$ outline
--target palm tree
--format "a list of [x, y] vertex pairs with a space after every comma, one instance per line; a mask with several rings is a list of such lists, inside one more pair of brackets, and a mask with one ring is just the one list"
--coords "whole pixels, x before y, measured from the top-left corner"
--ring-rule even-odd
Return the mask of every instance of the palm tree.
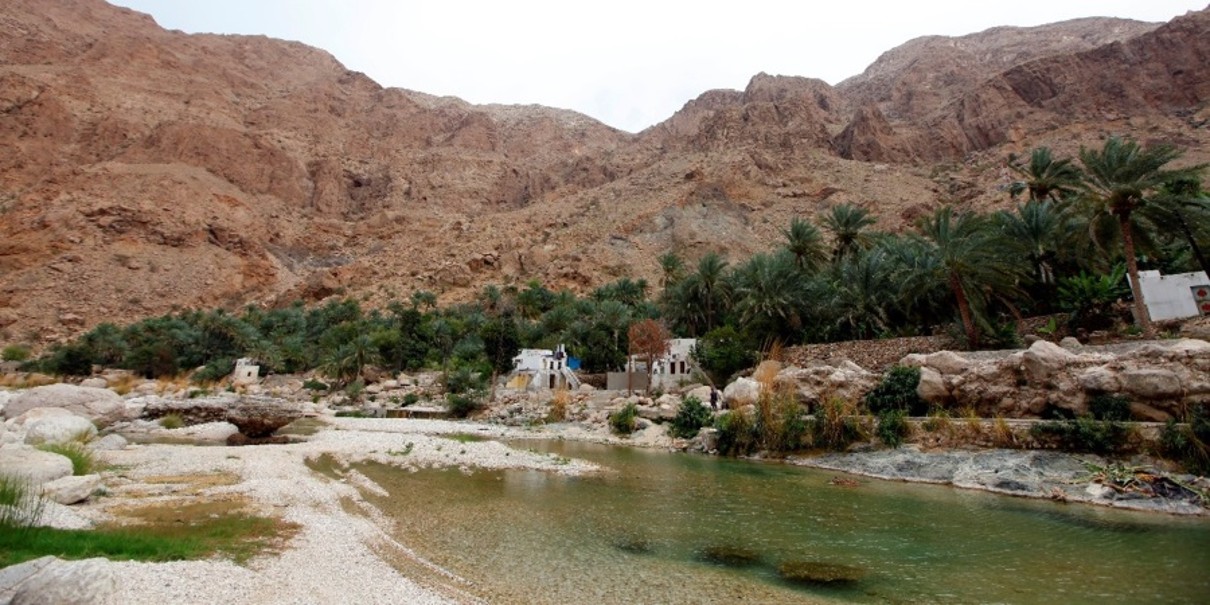
[[1014, 242], [1005, 240], [986, 217], [975, 214], [955, 214], [949, 206], [940, 209], [920, 222], [919, 229], [927, 245], [926, 249], [936, 260], [925, 274], [915, 276], [921, 282], [944, 282], [954, 296], [969, 345], [974, 349], [979, 343], [979, 334], [976, 324], [976, 314], [985, 307], [990, 295], [997, 293], [1020, 294], [1020, 283], [1027, 275], [1020, 262], [1021, 256], [1013, 250]]
[[697, 271], [684, 280], [684, 286], [687, 291], [687, 303], [696, 306], [700, 313], [702, 333], [708, 332], [715, 327], [715, 323], [722, 311], [728, 307], [731, 301], [731, 288], [726, 279], [727, 261], [718, 254], [711, 251], [699, 260]]
[[1035, 282], [1053, 286], [1056, 282], [1054, 263], [1064, 249], [1074, 230], [1066, 207], [1057, 202], [1031, 199], [1024, 204], [1017, 204], [1015, 213], [1000, 211], [994, 215], [994, 219], [1005, 236], [1027, 249], [1035, 272]]
[[661, 281], [661, 288], [667, 290], [673, 285], [683, 278], [685, 269], [685, 264], [683, 259], [673, 251], [669, 251], [658, 258], [662, 272]]
[[841, 204], [831, 208], [830, 212], [823, 219], [823, 226], [832, 233], [835, 241], [833, 252], [833, 261], [837, 262], [846, 256], [867, 248], [871, 245], [872, 240], [868, 233], [862, 231], [876, 222], [866, 209], [848, 204]]
[[782, 232], [786, 240], [786, 249], [794, 256], [796, 264], [800, 270], [814, 270], [826, 262], [827, 257], [820, 231], [812, 223], [795, 217], [791, 222], [790, 227]]
[[802, 289], [803, 280], [798, 276], [794, 258], [787, 252], [772, 255], [758, 254], [736, 270], [734, 278], [735, 309], [741, 324], [745, 326], [750, 334], [759, 333], [763, 336], [779, 339], [796, 334], [802, 327], [802, 309], [805, 305]]
[[[1210, 222], [1210, 197], [1202, 189], [1200, 179], [1192, 175], [1187, 175], [1175, 179], [1163, 185], [1160, 194], [1151, 198], [1141, 211], [1157, 230], [1169, 233], [1178, 232], [1185, 242], [1201, 270], [1210, 276], [1210, 266], [1199, 244], [1198, 235], [1204, 235], [1205, 228]], [[1194, 226], [1201, 226], [1203, 233], [1199, 234]]]
[[1052, 200], [1057, 202], [1063, 198], [1078, 191], [1082, 182], [1082, 175], [1078, 167], [1074, 165], [1070, 158], [1054, 159], [1051, 150], [1045, 146], [1032, 150], [1028, 163], [1023, 165], [1018, 162], [1015, 157], [1010, 157], [1009, 167], [1025, 179], [1015, 182], [1010, 186], [1010, 193], [1014, 198], [1022, 192], [1028, 191], [1030, 201]]
[[1182, 155], [1173, 147], [1165, 145], [1141, 147], [1133, 140], [1109, 137], [1100, 150], [1082, 148], [1079, 155], [1086, 175], [1083, 185], [1085, 197], [1092, 205], [1096, 213], [1108, 214], [1116, 218], [1121, 235], [1130, 283], [1133, 290], [1136, 322], [1148, 338], [1154, 337], [1154, 329], [1150, 321], [1141, 291], [1132, 225], [1132, 215], [1163, 185], [1180, 177], [1196, 173], [1202, 167], [1180, 170], [1167, 170], [1165, 166]]

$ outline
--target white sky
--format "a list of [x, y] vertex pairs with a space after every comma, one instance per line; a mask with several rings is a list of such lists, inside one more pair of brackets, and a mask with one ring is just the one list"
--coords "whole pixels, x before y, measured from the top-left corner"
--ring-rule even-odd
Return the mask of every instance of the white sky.
[[151, 14], [162, 27], [192, 32], [259, 34], [300, 41], [326, 50], [351, 69], [362, 72], [384, 85], [459, 97], [474, 103], [533, 103], [577, 110], [623, 130], [635, 132], [664, 119], [704, 91], [716, 88], [742, 89], [756, 72], [821, 78], [833, 84], [861, 72], [883, 52], [922, 34], [961, 35], [1000, 25], [1035, 25], [1086, 16], [1112, 16], [1163, 22], [1188, 11], [1204, 9], [1206, 0], [1014, 0], [1006, 3], [981, 0], [745, 0], [741, 2], [622, 0], [594, 3], [561, 0], [109, 0]]

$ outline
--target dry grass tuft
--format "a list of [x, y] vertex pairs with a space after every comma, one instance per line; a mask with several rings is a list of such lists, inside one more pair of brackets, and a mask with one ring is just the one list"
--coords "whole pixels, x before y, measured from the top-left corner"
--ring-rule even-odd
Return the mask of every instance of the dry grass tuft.
[[571, 394], [567, 388], [559, 388], [554, 393], [551, 403], [551, 407], [547, 418], [549, 422], [560, 422], [566, 420], [568, 413], [568, 408], [571, 401]]

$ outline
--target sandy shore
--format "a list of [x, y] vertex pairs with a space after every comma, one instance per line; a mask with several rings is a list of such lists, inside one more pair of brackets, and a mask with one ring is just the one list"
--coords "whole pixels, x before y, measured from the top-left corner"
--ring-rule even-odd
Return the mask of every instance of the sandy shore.
[[[308, 468], [307, 461], [328, 454], [339, 462], [376, 461], [406, 467], [436, 466], [540, 469], [555, 473], [596, 473], [594, 465], [510, 448], [498, 441], [454, 441], [440, 434], [469, 433], [494, 438], [533, 436], [525, 431], [483, 425], [434, 421], [338, 419], [303, 443], [244, 447], [204, 447], [181, 445], [134, 445], [104, 454], [105, 461], [119, 469], [110, 480], [120, 484], [112, 496], [74, 510], [97, 521], [108, 517], [104, 510], [131, 494], [155, 488], [156, 495], [139, 497], [141, 502], [180, 498], [163, 477], [229, 474], [238, 477], [238, 482], [201, 490], [200, 497], [246, 496], [261, 511], [301, 527], [281, 552], [256, 557], [243, 566], [224, 560], [161, 563], [107, 562], [119, 581], [113, 596], [97, 602], [127, 605], [152, 605], [229, 602], [255, 604], [315, 603], [445, 603], [478, 601], [460, 588], [470, 583], [434, 566], [391, 538], [387, 520], [374, 514], [359, 496], [359, 488], [373, 490], [378, 487], [354, 474], [336, 481]], [[399, 572], [388, 560], [429, 569], [425, 586]]]

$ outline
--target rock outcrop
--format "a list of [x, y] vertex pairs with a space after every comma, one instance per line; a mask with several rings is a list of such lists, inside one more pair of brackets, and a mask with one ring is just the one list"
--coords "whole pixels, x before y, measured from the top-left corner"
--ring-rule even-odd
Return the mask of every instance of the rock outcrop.
[[102, 427], [124, 419], [126, 414], [126, 403], [114, 392], [104, 388], [84, 387], [67, 384], [53, 384], [33, 388], [21, 393], [7, 403], [3, 408], [4, 417], [10, 419], [15, 418], [34, 408], [60, 408], [80, 417], [86, 418]]
[[1091, 399], [1101, 395], [1121, 396], [1129, 399], [1134, 420], [1162, 422], [1182, 415], [1191, 406], [1210, 405], [1210, 342], [1185, 339], [1141, 344], [1136, 346], [1084, 347], [1077, 351], [1070, 351], [1047, 341], [1037, 341], [1026, 350], [968, 359], [961, 354], [948, 352], [906, 356], [900, 364], [921, 367], [922, 373], [918, 394], [932, 404], [951, 409], [971, 408], [982, 417], [1036, 418], [1054, 414], [1083, 414], [1088, 412]]

